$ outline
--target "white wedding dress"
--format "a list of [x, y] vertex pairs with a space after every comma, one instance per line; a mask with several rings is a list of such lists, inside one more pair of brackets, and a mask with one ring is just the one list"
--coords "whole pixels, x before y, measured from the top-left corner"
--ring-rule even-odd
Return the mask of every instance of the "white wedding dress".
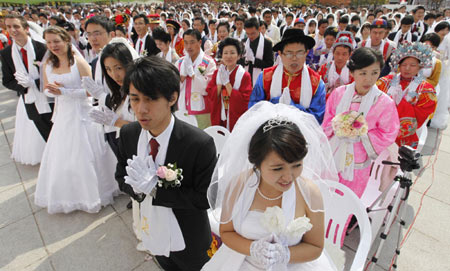
[[[35, 194], [35, 204], [42, 207], [47, 207], [49, 213], [66, 213], [76, 210], [80, 210], [92, 213], [100, 211], [100, 207], [113, 203], [113, 197], [119, 193], [118, 185], [114, 177], [115, 167], [117, 160], [105, 140], [103, 131], [100, 125], [89, 121], [87, 114], [91, 108], [87, 97], [77, 98], [61, 95], [56, 98], [54, 114], [52, 119], [54, 123], [42, 158]], [[69, 89], [81, 89], [81, 78], [76, 63], [71, 66], [71, 73], [61, 74], [53, 74], [51, 65], [48, 65], [46, 71], [48, 82], [59, 82]]]
[[[252, 257], [241, 254], [231, 249], [222, 242], [222, 245], [207, 264], [201, 269], [204, 271], [238, 271], [257, 271], [266, 270]], [[261, 223], [261, 218], [265, 212], [261, 211], [249, 210], [243, 219], [240, 230], [234, 228], [240, 235], [247, 239], [254, 240], [258, 240], [272, 235]], [[297, 271], [332, 271], [336, 270], [330, 259], [324, 250], [320, 256], [315, 260], [309, 262], [290, 264], [286, 266], [273, 266], [271, 270], [276, 271], [282, 270]], [[295, 190], [293, 185], [288, 191], [284, 192], [283, 197], [282, 210], [289, 216], [285, 216], [287, 223], [294, 220], [287, 217], [294, 217], [295, 211], [295, 202]], [[288, 246], [294, 246], [300, 243], [303, 235], [298, 235], [287, 240]], [[254, 195], [245, 194], [248, 195], [247, 200], [253, 202]]]
[[40, 163], [42, 157], [46, 142], [45, 141], [39, 132], [33, 121], [29, 119], [26, 111], [24, 102], [23, 97], [19, 97], [19, 98], [16, 110], [15, 129], [11, 158], [17, 162], [22, 164], [31, 165], [35, 165]]

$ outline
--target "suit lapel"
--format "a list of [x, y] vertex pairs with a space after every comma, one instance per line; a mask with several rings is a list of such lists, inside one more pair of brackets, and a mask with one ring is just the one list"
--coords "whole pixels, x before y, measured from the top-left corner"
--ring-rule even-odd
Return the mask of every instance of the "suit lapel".
[[180, 121], [175, 117], [175, 121], [171, 136], [170, 135], [169, 144], [167, 150], [164, 166], [165, 165], [169, 164], [167, 163], [172, 163], [176, 162], [177, 158], [177, 154], [182, 143], [181, 139], [182, 139], [184, 133], [183, 130], [183, 123]]

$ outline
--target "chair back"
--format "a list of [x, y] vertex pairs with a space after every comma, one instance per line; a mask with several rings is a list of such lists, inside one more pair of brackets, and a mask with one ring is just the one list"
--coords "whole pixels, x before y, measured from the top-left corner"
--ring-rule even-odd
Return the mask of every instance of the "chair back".
[[196, 127], [198, 127], [198, 123], [196, 117], [193, 115], [188, 115], [187, 112], [183, 111], [176, 111], [174, 114], [175, 117], [183, 121]]
[[211, 136], [214, 140], [214, 141], [216, 148], [217, 155], [218, 157], [230, 133], [227, 129], [221, 126], [211, 126], [204, 129], [205, 132]]
[[354, 192], [344, 185], [333, 181], [327, 182], [319, 182], [319, 187], [321, 191], [324, 203], [325, 217], [325, 242], [334, 246], [340, 247], [343, 232], [346, 224], [351, 215], [354, 215], [357, 219], [360, 230], [360, 241], [352, 264], [350, 270], [363, 270], [371, 245], [371, 240], [372, 234], [368, 215], [362, 201], [358, 198]]

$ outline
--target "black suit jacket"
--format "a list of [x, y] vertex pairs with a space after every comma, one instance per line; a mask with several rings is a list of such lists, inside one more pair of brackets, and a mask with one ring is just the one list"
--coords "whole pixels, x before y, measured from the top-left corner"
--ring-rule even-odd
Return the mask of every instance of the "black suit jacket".
[[[264, 37], [264, 46], [263, 59], [257, 59], [256, 57], [256, 53], [259, 42], [254, 41], [255, 42], [250, 42], [250, 47], [252, 50], [255, 57], [255, 59], [254, 64], [250, 62], [251, 63], [246, 63], [244, 58], [240, 59], [240, 64], [244, 66], [248, 66], [249, 68], [249, 73], [252, 74], [254, 66], [256, 68], [264, 69], [273, 66], [274, 62], [274, 57], [272, 48], [272, 42]], [[248, 38], [242, 39], [242, 43], [245, 44]]]
[[[388, 35], [388, 39], [392, 41], [394, 41], [395, 37], [398, 32], [398, 31], [396, 32], [391, 33]], [[418, 38], [416, 34], [414, 33], [412, 33], [412, 42], [418, 41], [417, 40]], [[398, 30], [400, 31], [402, 30]]]
[[[147, 52], [147, 56], [155, 55], [159, 53], [160, 51], [157, 47], [155, 42], [151, 35], [149, 33], [146, 38], [145, 43], [145, 48], [144, 48]], [[136, 50], [137, 52], [139, 48], [139, 44], [137, 44], [138, 38], [137, 36], [134, 40], [133, 38], [133, 43]]]
[[[175, 118], [175, 123], [170, 138], [165, 161], [165, 166], [169, 163], [177, 163], [177, 167], [183, 169], [183, 178], [181, 187], [173, 188], [158, 188], [156, 196], [153, 200], [153, 205], [167, 207], [175, 209], [182, 209], [205, 210], [209, 208], [206, 194], [216, 162], [216, 152], [214, 142], [212, 138], [201, 130]], [[121, 190], [133, 197], [135, 196], [134, 192], [131, 186], [125, 183], [124, 177], [127, 175], [125, 167], [127, 166], [127, 159], [132, 159], [132, 156], [137, 154], [137, 149], [138, 139], [142, 128], [138, 122], [133, 122], [122, 127], [119, 140], [118, 161], [115, 176]]]
[[[23, 94], [27, 93], [27, 89], [20, 85], [15, 78], [14, 74], [16, 71], [12, 57], [12, 45], [9, 45], [0, 51], [0, 57], [2, 65], [2, 70], [3, 76], [2, 81], [3, 85], [9, 89], [13, 90], [18, 92], [18, 94]], [[32, 43], [35, 51], [36, 61], [41, 61], [47, 49], [45, 44], [39, 42], [32, 39]], [[36, 85], [39, 89], [40, 84], [40, 80], [38, 78], [36, 81]], [[33, 63], [29, 63], [29, 65], [33, 65]]]

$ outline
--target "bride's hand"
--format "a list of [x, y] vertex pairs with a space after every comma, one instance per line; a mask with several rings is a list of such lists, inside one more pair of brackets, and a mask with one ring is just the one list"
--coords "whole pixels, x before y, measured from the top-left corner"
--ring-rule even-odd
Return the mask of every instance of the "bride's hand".
[[60, 89], [59, 88], [63, 86], [63, 85], [57, 82], [53, 83], [48, 83], [45, 87], [45, 89], [48, 89], [49, 93], [53, 94], [54, 95], [60, 95], [62, 94]]
[[250, 246], [250, 254], [259, 264], [263, 266], [265, 270], [266, 270], [270, 269], [275, 262], [275, 260], [273, 257], [273, 248], [272, 250], [273, 244], [270, 242], [273, 240], [273, 236], [271, 235], [267, 237], [256, 241], [253, 241]]

